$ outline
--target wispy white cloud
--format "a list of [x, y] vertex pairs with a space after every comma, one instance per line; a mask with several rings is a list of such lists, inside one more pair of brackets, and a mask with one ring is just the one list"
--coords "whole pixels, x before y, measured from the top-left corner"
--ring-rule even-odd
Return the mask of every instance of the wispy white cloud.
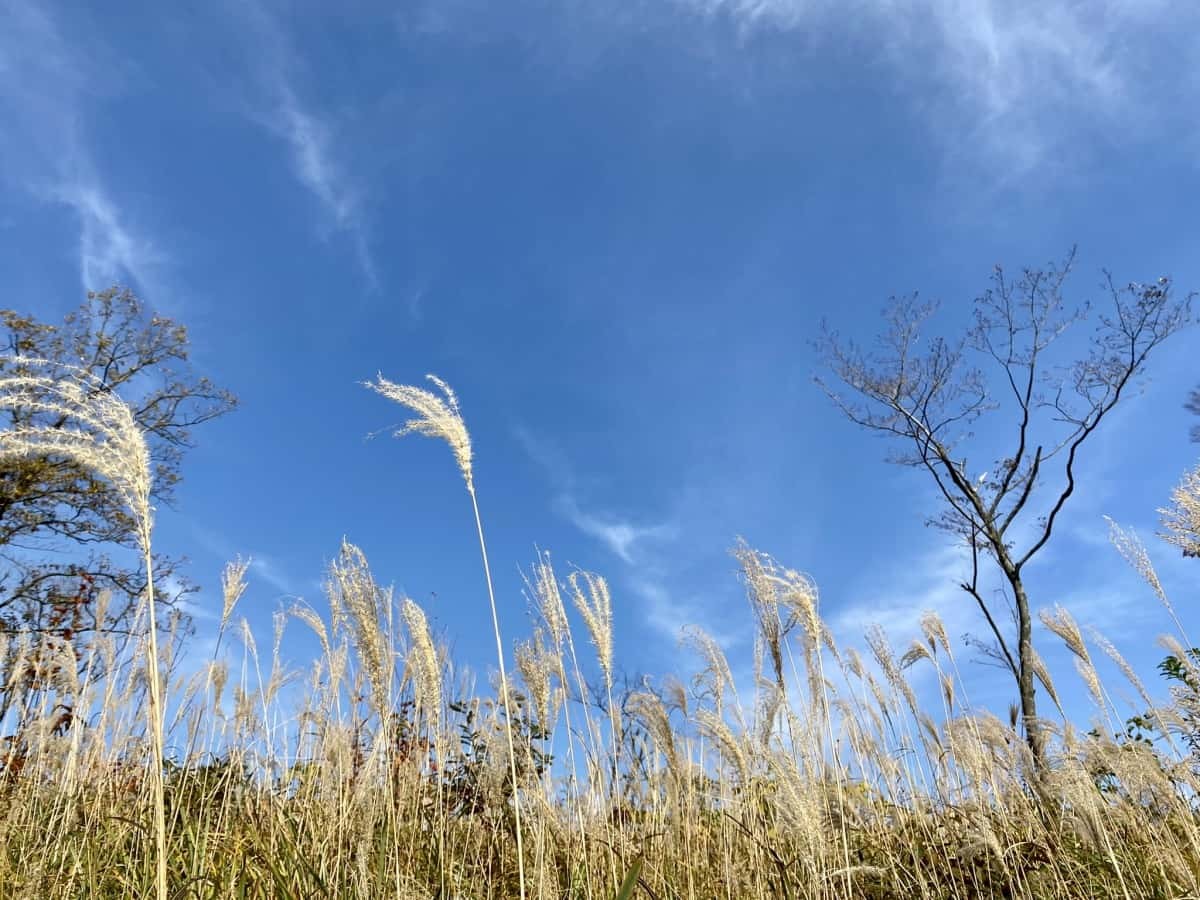
[[558, 491], [573, 491], [575, 479], [571, 465], [565, 454], [558, 446], [536, 434], [525, 426], [517, 425], [512, 428], [513, 436], [533, 463], [543, 471], [553, 488]]
[[277, 110], [277, 120], [281, 132], [291, 146], [297, 177], [316, 197], [337, 226], [343, 228], [352, 226], [356, 215], [356, 202], [330, 152], [331, 128], [300, 104], [291, 86], [281, 78], [278, 87], [280, 101]]
[[[874, 624], [882, 627], [892, 647], [902, 649], [921, 636], [920, 619], [926, 610], [937, 613], [955, 647], [967, 700], [995, 708], [1014, 697], [1012, 678], [977, 652], [961, 646], [966, 634], [990, 643], [990, 633], [973, 599], [958, 586], [970, 572], [970, 560], [966, 548], [947, 542], [917, 554], [909, 563], [891, 563], [851, 588], [854, 599], [827, 618], [841, 646], [861, 646], [865, 632]], [[1149, 588], [1125, 567], [1114, 548], [1110, 560], [1099, 559], [1091, 568], [1049, 571], [1029, 576], [1034, 613], [1061, 604], [1082, 625], [1111, 639], [1137, 670], [1149, 669], [1163, 656], [1154, 645], [1154, 636], [1170, 624]], [[1089, 702], [1074, 678], [1074, 658], [1060, 640], [1034, 619], [1034, 643], [1052, 675], [1068, 711], [1077, 702], [1085, 710]], [[991, 604], [993, 615], [1010, 636], [1012, 632], [1011, 608], [999, 591], [999, 582], [985, 570], [981, 593]], [[932, 670], [922, 664], [911, 671], [910, 678], [917, 690], [928, 692], [937, 688], [929, 679]], [[1094, 658], [1103, 663], [1103, 654], [1096, 650]]]
[[927, 611], [936, 612], [946, 625], [949, 633], [957, 635], [973, 630], [977, 623], [972, 615], [971, 599], [959, 586], [970, 565], [966, 550], [947, 541], [924, 552], [917, 559], [890, 566], [887, 571], [879, 571], [852, 588], [855, 598], [830, 616], [828, 622], [840, 640], [852, 644], [859, 642], [869, 627], [879, 625], [894, 640], [906, 641], [920, 634], [920, 618]]
[[148, 237], [132, 229], [121, 211], [108, 195], [98, 180], [89, 178], [62, 183], [54, 189], [54, 197], [77, 214], [80, 223], [79, 264], [82, 282], [85, 288], [97, 288], [131, 279], [153, 291], [154, 273], [165, 265], [167, 258]]
[[587, 512], [580, 508], [574, 496], [564, 493], [559, 496], [556, 505], [572, 524], [584, 533], [598, 540], [625, 563], [634, 564], [637, 547], [647, 541], [673, 537], [676, 533], [675, 525], [668, 522], [652, 525], [638, 525], [624, 518]]
[[664, 638], [670, 641], [679, 641], [685, 628], [695, 625], [712, 637], [727, 651], [745, 647], [750, 641], [752, 630], [748, 613], [744, 616], [740, 607], [736, 616], [724, 617], [714, 614], [714, 605], [703, 598], [668, 587], [664, 581], [650, 576], [631, 575], [624, 583], [638, 603], [644, 620]]
[[686, 625], [698, 625], [725, 644], [735, 644], [743, 638], [745, 629], [731, 629], [714, 615], [712, 599], [684, 589], [684, 579], [679, 577], [679, 569], [686, 565], [687, 553], [681, 550], [679, 523], [673, 518], [650, 524], [637, 523], [626, 517], [582, 509], [577, 499], [577, 486], [571, 464], [561, 449], [520, 426], [513, 433], [530, 458], [545, 474], [554, 492], [553, 507], [582, 533], [600, 542], [623, 564], [617, 574], [621, 594], [632, 602], [641, 620], [673, 645]]
[[277, 559], [269, 554], [258, 552], [243, 553], [235, 548], [232, 542], [222, 535], [196, 522], [185, 519], [193, 541], [219, 559], [228, 561], [244, 555], [250, 559], [250, 573], [253, 578], [261, 579], [282, 595], [300, 596], [306, 587], [319, 591], [320, 585], [307, 578], [301, 579], [291, 572]]
[[293, 89], [280, 71], [277, 75], [278, 104], [272, 115], [273, 128], [285, 139], [291, 150], [293, 169], [298, 180], [317, 200], [329, 225], [334, 229], [347, 235], [351, 242], [356, 264], [371, 287], [378, 288], [378, 275], [370, 250], [357, 187], [338, 161], [335, 149], [336, 133], [332, 123], [301, 104]]
[[[1179, 123], [1178, 111], [1200, 104], [1200, 68], [1195, 35], [1200, 32], [1200, 5], [1153, 0], [706, 0], [571, 0], [556, 7], [557, 17], [548, 20], [534, 4], [496, 4], [481, 0], [413, 0], [399, 17], [404, 34], [450, 34], [469, 44], [485, 40], [522, 41], [569, 67], [594, 65], [612, 57], [605, 50], [631, 33], [652, 32], [678, 42], [689, 59], [711, 67], [711, 77], [737, 97], [754, 98], [754, 80], [764, 75], [814, 83], [832, 74], [892, 93], [912, 118], [939, 160], [944, 187], [964, 182], [986, 197], [988, 188], [1028, 182], [1035, 189], [1053, 180], [1085, 177], [1097, 148], [1122, 144], [1135, 147], [1170, 133], [1175, 143], [1197, 147], [1200, 129]], [[790, 71], [780, 69], [780, 56], [759, 66], [764, 34], [787, 40]], [[561, 40], [541, 40], [529, 27], [530, 16], [562, 25]]]
[[599, 541], [625, 564], [633, 564], [638, 561], [638, 551], [645, 543], [676, 537], [679, 528], [670, 520], [652, 524], [640, 524], [625, 516], [583, 509], [578, 499], [575, 481], [569, 461], [558, 448], [536, 436], [526, 428], [516, 427], [513, 433], [530, 458], [545, 472], [555, 493], [553, 504], [555, 509], [583, 533]]
[[290, 596], [299, 596], [298, 586], [292, 576], [287, 573], [277, 561], [259, 554], [251, 558], [250, 569], [251, 573], [264, 581], [277, 591]]
[[[872, 625], [880, 625], [894, 640], [905, 642], [920, 635], [920, 619], [925, 610], [937, 613], [954, 639], [969, 633], [986, 640], [991, 637], [974, 599], [959, 586], [970, 576], [971, 564], [968, 548], [948, 538], [907, 562], [892, 563], [852, 588], [854, 599], [829, 618], [839, 639], [854, 642]], [[1134, 627], [1164, 620], [1148, 592], [1106, 539], [1088, 548], [1092, 554], [1099, 554], [1090, 570], [1063, 572], [1063, 561], [1024, 573], [1034, 611], [1057, 603], [1069, 609], [1081, 623], [1105, 630], [1122, 625]], [[985, 558], [981, 563], [980, 593], [989, 603], [1001, 628], [1011, 626], [1010, 602], [1001, 592], [1001, 583], [992, 563]]]
[[256, 62], [264, 100], [261, 107], [254, 110], [253, 117], [286, 144], [290, 159], [290, 166], [298, 182], [312, 195], [321, 211], [320, 232], [336, 231], [347, 237], [362, 275], [373, 289], [378, 287], [377, 269], [369, 246], [369, 236], [363, 209], [361, 188], [345, 161], [345, 150], [336, 121], [303, 98], [299, 83], [303, 62], [294, 49], [284, 28], [264, 6], [249, 4], [239, 8], [256, 39], [250, 47]]
[[156, 302], [162, 303], [159, 280], [167, 255], [135, 225], [130, 215], [113, 200], [93, 162], [85, 128], [89, 110], [101, 100], [107, 80], [105, 68], [96, 64], [96, 44], [83, 49], [70, 42], [44, 6], [15, 0], [0, 0], [0, 87], [0, 161], [4, 162], [1, 177], [14, 189], [26, 191], [39, 201], [61, 205], [73, 211], [79, 222], [78, 267], [84, 289], [98, 289], [117, 282], [134, 284], [156, 294]]
[[1149, 0], [1145, 2], [1050, 0], [726, 0], [667, 0], [670, 5], [704, 17], [732, 20], [746, 33], [767, 29], [796, 32], [812, 43], [825, 34], [852, 43], [865, 62], [883, 61], [900, 75], [898, 84], [914, 94], [934, 133], [940, 136], [951, 159], [985, 161], [1013, 176], [1053, 161], [1053, 149], [1075, 129], [1095, 130], [1111, 137], [1112, 125], [1123, 122], [1135, 136], [1147, 119], [1171, 114], [1162, 105], [1156, 76], [1165, 73], [1145, 61], [1168, 36], [1167, 23], [1177, 35], [1200, 26], [1200, 9]]

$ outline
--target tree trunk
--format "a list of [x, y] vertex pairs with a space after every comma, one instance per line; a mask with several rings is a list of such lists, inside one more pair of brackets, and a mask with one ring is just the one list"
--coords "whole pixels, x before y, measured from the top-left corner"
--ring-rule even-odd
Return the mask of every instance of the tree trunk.
[[1018, 633], [1016, 678], [1020, 703], [1021, 718], [1025, 731], [1025, 736], [1032, 755], [1035, 771], [1039, 775], [1043, 772], [1045, 743], [1040, 721], [1037, 712], [1032, 637], [1032, 621], [1028, 597], [1023, 584], [1020, 565], [1013, 561], [1001, 534], [994, 526], [987, 529], [986, 534], [996, 559], [1012, 590], [1017, 616]]
[[1022, 719], [1024, 725], [1026, 738], [1032, 754], [1036, 771], [1041, 772], [1044, 762], [1044, 738], [1037, 712], [1034, 676], [1032, 637], [1032, 623], [1028, 600], [1019, 571], [1005, 571], [1013, 591], [1018, 621], [1018, 688]]

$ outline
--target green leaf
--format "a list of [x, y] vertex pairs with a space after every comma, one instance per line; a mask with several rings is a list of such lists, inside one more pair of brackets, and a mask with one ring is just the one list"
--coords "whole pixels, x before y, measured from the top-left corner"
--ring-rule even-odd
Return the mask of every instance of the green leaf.
[[644, 862], [643, 857], [639, 856], [630, 868], [625, 876], [616, 896], [616, 900], [630, 900], [637, 885], [638, 881]]

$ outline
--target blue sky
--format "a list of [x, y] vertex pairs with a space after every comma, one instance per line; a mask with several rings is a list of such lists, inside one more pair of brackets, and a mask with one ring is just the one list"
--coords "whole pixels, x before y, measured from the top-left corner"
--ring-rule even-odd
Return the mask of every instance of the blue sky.
[[[0, 0], [0, 260], [10, 305], [53, 319], [79, 302], [83, 289], [127, 282], [157, 308], [191, 325], [197, 366], [243, 398], [238, 413], [202, 429], [174, 510], [160, 514], [159, 546], [191, 556], [201, 641], [211, 632], [219, 568], [236, 553], [256, 558], [243, 611], [266, 640], [273, 611], [287, 594], [320, 603], [318, 584], [343, 535], [364, 548], [378, 575], [421, 602], [463, 659], [487, 667], [490, 636], [470, 508], [447, 448], [425, 440], [363, 439], [404, 415], [356, 384], [378, 372], [406, 383], [434, 371], [457, 387], [476, 446], [478, 487], [508, 634], [527, 631], [519, 572], [539, 546], [612, 580], [619, 661], [629, 671], [665, 672], [678, 664], [674, 635], [684, 623], [701, 623], [744, 659], [752, 630], [728, 549], [738, 535], [817, 579], [824, 613], [848, 640], [876, 619], [906, 642], [923, 607], [941, 608], [956, 635], [979, 625], [954, 585], [965, 569], [945, 536], [922, 527], [934, 500], [919, 475], [884, 464], [885, 446], [842, 420], [811, 381], [818, 365], [810, 344], [823, 317], [847, 334], [872, 335], [887, 296], [914, 290], [945, 300], [943, 323], [953, 329], [997, 262], [1017, 269], [1080, 252], [1074, 297], [1095, 297], [1102, 266], [1122, 281], [1172, 274], [1182, 289], [1200, 287], [1195, 212], [1199, 192], [1200, 10], [1158, 2], [663, 0], [466, 1], [324, 4], [76, 5]], [[1160, 655], [1151, 641], [1169, 622], [1106, 541], [1105, 513], [1142, 533], [1185, 614], [1199, 571], [1153, 540], [1158, 508], [1197, 455], [1182, 402], [1199, 377], [1194, 331], [1162, 348], [1144, 390], [1088, 449], [1081, 489], [1033, 580], [1035, 605], [1062, 603], [1109, 634], [1144, 673]], [[1010, 691], [994, 670], [969, 667], [981, 697], [1006, 705]]]

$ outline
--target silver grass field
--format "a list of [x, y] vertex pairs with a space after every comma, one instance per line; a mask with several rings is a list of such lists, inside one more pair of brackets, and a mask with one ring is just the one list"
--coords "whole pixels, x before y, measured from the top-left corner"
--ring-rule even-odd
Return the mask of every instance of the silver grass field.
[[[867, 633], [861, 649], [838, 645], [822, 618], [817, 584], [800, 572], [743, 542], [732, 548], [757, 635], [753, 678], [738, 680], [716, 639], [692, 627], [681, 637], [703, 666], [650, 688], [621, 682], [612, 631], [614, 597], [602, 574], [556, 568], [550, 553], [539, 553], [526, 570], [526, 591], [536, 625], [520, 637], [498, 618], [468, 431], [453, 390], [436, 378], [427, 390], [378, 377], [366, 386], [412, 413], [395, 435], [420, 434], [446, 442], [464, 479], [479, 545], [497, 651], [495, 675], [477, 678], [457, 667], [419, 604], [377, 583], [363, 552], [349, 542], [332, 549], [323, 604], [294, 606], [276, 615], [272, 647], [258, 646], [239, 613], [249, 563], [231, 560], [224, 573], [219, 642], [208, 664], [184, 672], [175, 620], [157, 619], [152, 584], [142, 605], [142, 640], [129, 647], [102, 633], [85, 642], [34, 635], [0, 636], [13, 698], [0, 755], [0, 896], [16, 898], [614, 898], [1183, 898], [1200, 896], [1200, 758], [1192, 741], [1200, 732], [1200, 678], [1189, 640], [1141, 542], [1114, 523], [1111, 538], [1163, 608], [1162, 653], [1176, 658], [1182, 676], [1165, 704], [1159, 673], [1135, 673], [1108, 637], [1082, 631], [1067, 608], [1041, 609], [1043, 625], [1067, 650], [1104, 726], [1087, 733], [1064, 716], [1051, 672], [1039, 663], [1040, 694], [1049, 701], [1047, 760], [1037, 764], [1012, 714], [973, 707], [944, 624], [927, 613], [917, 634]], [[25, 358], [0, 377], [0, 407], [48, 402], [67, 427], [0, 432], [2, 455], [64, 454], [99, 473], [119, 492], [137, 524], [147, 565], [154, 541], [147, 445], [120, 399], [59, 367]], [[1167, 535], [1182, 546], [1200, 518], [1200, 469], [1184, 478], [1166, 515]], [[321, 652], [306, 671], [285, 668], [280, 648], [296, 628], [310, 631]], [[1105, 685], [1096, 668], [1103, 658], [1128, 684]], [[1133, 715], [1145, 724], [1147, 740], [1125, 730]]]

